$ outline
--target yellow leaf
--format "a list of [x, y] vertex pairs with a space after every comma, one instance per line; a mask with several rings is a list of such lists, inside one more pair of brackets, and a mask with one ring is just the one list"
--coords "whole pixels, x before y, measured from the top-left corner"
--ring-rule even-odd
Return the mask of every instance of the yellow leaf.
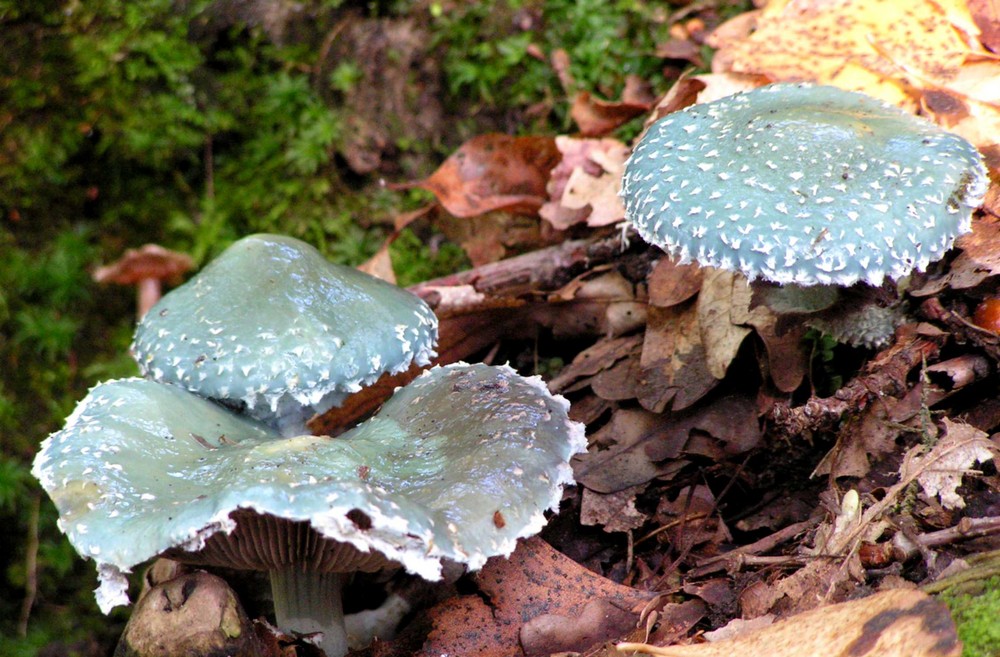
[[[1000, 112], [996, 102], [996, 80], [1000, 78], [1000, 61], [978, 41], [979, 31], [964, 0], [771, 0], [748, 29], [745, 18], [732, 29], [721, 28], [711, 37], [710, 44], [720, 49], [713, 61], [713, 71], [765, 75], [775, 81], [812, 81], [866, 93], [915, 112], [923, 105], [926, 92], [951, 92], [970, 106], [969, 113], [989, 127], [996, 126]], [[951, 120], [949, 127], [979, 145], [989, 143], [992, 132], [970, 122], [961, 124]]]

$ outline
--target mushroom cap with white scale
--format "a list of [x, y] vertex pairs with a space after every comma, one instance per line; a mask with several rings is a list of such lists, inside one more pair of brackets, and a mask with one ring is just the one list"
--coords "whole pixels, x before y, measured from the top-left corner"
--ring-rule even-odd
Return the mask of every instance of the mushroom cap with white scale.
[[885, 277], [899, 279], [943, 256], [958, 235], [971, 231], [971, 214], [986, 192], [987, 176], [982, 157], [973, 145], [929, 122], [863, 94], [812, 84], [774, 84], [675, 112], [655, 122], [636, 146], [626, 164], [621, 188], [627, 219], [647, 242], [660, 246], [678, 260], [742, 272], [749, 280], [760, 278], [781, 284], [846, 286], [862, 281], [879, 286]]
[[314, 413], [323, 413], [384, 374], [405, 371], [411, 364], [428, 365], [437, 337], [437, 319], [429, 307], [413, 294], [354, 269], [328, 262], [314, 247], [293, 238], [261, 234], [240, 239], [184, 285], [170, 292], [151, 309], [137, 327], [132, 351], [143, 374], [159, 381], [176, 384], [200, 395], [243, 409], [248, 415], [279, 428], [284, 435], [306, 434], [305, 423]]
[[281, 439], [274, 430], [175, 386], [139, 378], [100, 383], [82, 400], [61, 430], [46, 438], [31, 470], [58, 507], [59, 526], [79, 553], [97, 562], [101, 584], [96, 595], [103, 611], [127, 602], [125, 572], [160, 554], [186, 563], [268, 571], [271, 577], [279, 626], [301, 632], [326, 631], [324, 648], [331, 656], [346, 653], [339, 573], [377, 570], [391, 564], [428, 579], [440, 579], [442, 559], [480, 568], [490, 556], [511, 554], [518, 538], [536, 534], [545, 523], [545, 511], [558, 508], [563, 486], [573, 482], [570, 457], [587, 449], [582, 425], [569, 420], [567, 400], [549, 393], [539, 378], [523, 378], [509, 368], [459, 363], [430, 370], [396, 392], [373, 418], [336, 438], [306, 435]]

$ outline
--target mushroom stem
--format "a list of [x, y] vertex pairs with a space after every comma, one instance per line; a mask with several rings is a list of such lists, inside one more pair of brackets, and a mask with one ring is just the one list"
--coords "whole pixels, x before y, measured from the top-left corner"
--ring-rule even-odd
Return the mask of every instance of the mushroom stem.
[[345, 627], [341, 592], [346, 577], [341, 573], [319, 573], [294, 566], [289, 567], [269, 571], [277, 626], [281, 629], [305, 634], [322, 631], [324, 637], [316, 644], [330, 657], [342, 657], [348, 653], [348, 641]]
[[137, 286], [137, 316], [139, 320], [158, 302], [162, 294], [162, 288], [160, 280], [155, 278], [145, 278], [140, 280]]

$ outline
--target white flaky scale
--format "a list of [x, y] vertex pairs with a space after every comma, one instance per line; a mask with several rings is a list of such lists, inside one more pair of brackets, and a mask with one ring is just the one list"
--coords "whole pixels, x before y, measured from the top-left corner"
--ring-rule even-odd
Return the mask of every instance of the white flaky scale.
[[421, 299], [397, 287], [350, 268], [328, 263], [316, 249], [296, 239], [275, 235], [255, 235], [237, 241], [187, 283], [166, 294], [138, 325], [131, 349], [143, 374], [156, 380], [179, 385], [202, 396], [244, 407], [250, 416], [275, 426], [286, 436], [304, 432], [307, 418], [340, 404], [349, 395], [383, 376], [404, 371], [414, 363], [426, 366], [434, 355], [438, 319]]
[[[760, 278], [778, 283], [850, 285], [862, 281], [878, 286], [886, 276], [897, 280], [943, 256], [958, 235], [971, 231], [971, 214], [986, 193], [987, 175], [981, 154], [965, 139], [864, 94], [811, 84], [774, 84], [673, 113], [651, 126], [626, 163], [621, 191], [627, 218], [644, 238], [684, 262], [696, 259], [700, 265], [738, 269], [750, 280]], [[776, 222], [805, 238], [795, 242], [781, 237], [768, 226]], [[772, 245], [786, 252], [780, 267], [768, 255]], [[817, 241], [808, 235], [821, 229], [831, 238]], [[754, 212], [734, 212], [732, 203], [739, 200], [741, 211], [753, 206]], [[710, 219], [714, 210], [729, 221], [720, 223]], [[684, 190], [712, 190], [708, 197]], [[857, 227], [871, 227], [867, 236]], [[858, 239], [840, 239], [849, 232]]]
[[[128, 603], [126, 573], [160, 554], [189, 564], [267, 571], [271, 577], [279, 627], [302, 632], [325, 631], [322, 647], [332, 657], [347, 653], [339, 598], [343, 573], [398, 565], [427, 579], [439, 579], [444, 560], [479, 569], [489, 557], [511, 554], [518, 539], [536, 534], [545, 523], [545, 512], [558, 509], [564, 486], [574, 483], [570, 458], [587, 450], [583, 425], [569, 420], [567, 400], [550, 394], [539, 377], [524, 378], [506, 366], [459, 363], [431, 369], [397, 391], [373, 418], [335, 438], [307, 435], [283, 438], [274, 429], [175, 386], [138, 378], [99, 383], [80, 403], [63, 429], [44, 440], [32, 470], [60, 512], [59, 524], [78, 553], [97, 562], [100, 583], [96, 598], [103, 611]], [[116, 451], [118, 468], [110, 469], [93, 452]], [[316, 618], [321, 626], [298, 626], [293, 619]], [[71, 454], [59, 454], [62, 442], [78, 446]], [[99, 426], [97, 433], [82, 433], [83, 426]], [[497, 509], [503, 509], [503, 522], [496, 522]], [[306, 593], [288, 594], [288, 585]]]

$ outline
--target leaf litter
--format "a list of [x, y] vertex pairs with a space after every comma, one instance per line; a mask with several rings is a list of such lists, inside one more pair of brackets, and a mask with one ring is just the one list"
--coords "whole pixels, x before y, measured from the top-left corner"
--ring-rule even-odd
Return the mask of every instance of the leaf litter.
[[[972, 310], [1000, 285], [1000, 234], [995, 225], [998, 166], [985, 205], [948, 259], [896, 287], [857, 295], [859, 305], [901, 301], [902, 321], [882, 348], [822, 343], [797, 314], [775, 310], [734, 274], [677, 264], [614, 225], [623, 216], [616, 183], [629, 146], [612, 132], [629, 118], [648, 114], [646, 124], [672, 111], [776, 80], [808, 80], [864, 91], [926, 116], [974, 141], [991, 159], [1000, 122], [994, 83], [1000, 73], [989, 3], [773, 0], [761, 9], [736, 17], [707, 38], [718, 50], [709, 75], [682, 76], [665, 97], [600, 101], [578, 90], [559, 57], [580, 135], [522, 139], [489, 134], [469, 141], [419, 186], [432, 191], [450, 219], [473, 220], [494, 212], [525, 217], [560, 235], [558, 244], [535, 235], [520, 243], [525, 255], [482, 249], [471, 272], [415, 286], [457, 335], [441, 360], [516, 357], [526, 343], [558, 354], [566, 364], [550, 371], [549, 388], [570, 398], [574, 417], [587, 423], [591, 449], [572, 462], [578, 484], [541, 538], [523, 542], [510, 561], [495, 560], [425, 614], [430, 627], [416, 654], [516, 656], [560, 654], [749, 655], [958, 655], [954, 627], [942, 606], [918, 590], [965, 565], [970, 555], [1000, 549], [1000, 479], [996, 474], [1000, 405], [994, 398], [1000, 341], [972, 323]], [[695, 60], [690, 33], [676, 30], [677, 44], [660, 48], [662, 58]], [[481, 241], [503, 242], [512, 233], [502, 226]], [[377, 655], [403, 654], [384, 641]]]

